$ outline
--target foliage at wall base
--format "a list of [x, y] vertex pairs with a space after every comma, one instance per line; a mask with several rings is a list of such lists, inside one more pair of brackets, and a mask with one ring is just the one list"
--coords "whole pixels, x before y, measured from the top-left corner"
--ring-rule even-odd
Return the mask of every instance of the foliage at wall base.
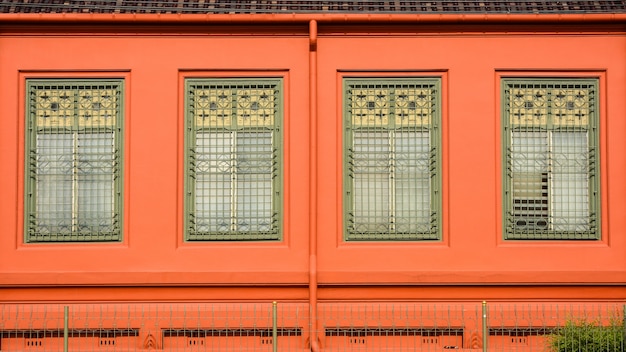
[[565, 326], [558, 329], [551, 335], [550, 342], [551, 351], [556, 352], [625, 352], [625, 335], [623, 322], [612, 320], [608, 325], [597, 322], [588, 322], [584, 321], [574, 322], [568, 322]]

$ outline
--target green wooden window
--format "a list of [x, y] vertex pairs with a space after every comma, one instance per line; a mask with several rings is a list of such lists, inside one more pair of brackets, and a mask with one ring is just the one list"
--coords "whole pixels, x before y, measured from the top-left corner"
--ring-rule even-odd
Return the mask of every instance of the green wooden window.
[[282, 83], [280, 79], [187, 79], [186, 84], [186, 109], [185, 128], [186, 132], [185, 205], [185, 238], [189, 241], [222, 241], [277, 240], [281, 238], [281, 157]]
[[440, 80], [431, 78], [383, 79], [354, 79], [344, 79], [344, 223], [346, 240], [437, 240], [441, 238], [441, 214], [440, 121], [441, 99]]
[[502, 85], [503, 98], [504, 194], [504, 215], [505, 239], [553, 240], [600, 239], [599, 218], [599, 200], [598, 103], [598, 82], [594, 79], [504, 79]]
[[25, 242], [71, 242], [120, 241], [122, 234], [122, 169], [123, 81], [99, 79], [89, 80], [34, 80], [27, 80], [26, 116], [25, 209]]

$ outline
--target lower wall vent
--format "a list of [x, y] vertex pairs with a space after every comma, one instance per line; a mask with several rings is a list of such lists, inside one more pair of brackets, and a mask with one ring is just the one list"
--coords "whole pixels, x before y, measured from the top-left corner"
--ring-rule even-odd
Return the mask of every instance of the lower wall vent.
[[381, 327], [377, 328], [355, 327], [335, 327], [325, 329], [326, 343], [329, 348], [338, 349], [343, 349], [353, 347], [360, 347], [375, 350], [379, 348], [399, 348], [403, 349], [420, 348], [429, 348], [458, 349], [463, 348], [463, 328], [448, 328], [444, 329], [434, 328], [387, 328]]
[[491, 328], [489, 331], [489, 346], [496, 348], [527, 348], [534, 349], [539, 347], [537, 346], [544, 346], [548, 337], [546, 337], [554, 332], [554, 328], [543, 327], [539, 328], [515, 327], [511, 328], [505, 327], [500, 328]]
[[[110, 349], [115, 348], [119, 345], [127, 346], [134, 345], [135, 340], [139, 335], [139, 329], [70, 329], [68, 332], [68, 347], [73, 350], [83, 350]], [[2, 352], [28, 350], [33, 351], [56, 350], [62, 350], [64, 343], [64, 333], [63, 329], [56, 329], [52, 330], [22, 330], [0, 331], [0, 344]]]
[[[221, 328], [217, 329], [167, 329], [162, 331], [164, 349], [173, 349], [185, 347], [192, 348], [223, 349], [236, 348], [262, 348], [272, 346], [273, 342], [273, 332], [272, 328]], [[277, 331], [278, 344], [287, 342], [290, 339], [302, 337], [302, 328], [278, 328]], [[293, 344], [292, 340], [289, 345]]]

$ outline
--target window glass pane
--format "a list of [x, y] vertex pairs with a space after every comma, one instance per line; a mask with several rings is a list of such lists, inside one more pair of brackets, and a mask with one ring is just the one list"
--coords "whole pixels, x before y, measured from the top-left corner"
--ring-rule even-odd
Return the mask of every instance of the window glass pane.
[[548, 136], [547, 132], [512, 132], [511, 144], [511, 155], [513, 172], [530, 173], [542, 173], [547, 171], [548, 167]]
[[186, 203], [185, 236], [187, 240], [214, 240], [218, 241], [245, 240], [275, 240], [280, 238], [280, 184], [281, 180], [280, 149], [280, 81], [275, 80], [217, 79], [187, 79], [188, 109], [186, 113], [187, 143], [186, 155], [187, 163], [185, 185], [189, 198]]
[[552, 133], [553, 153], [552, 194], [555, 231], [589, 231], [589, 204], [588, 200], [589, 190], [587, 136], [587, 132], [556, 132]]
[[514, 226], [518, 229], [531, 232], [547, 228], [549, 219], [548, 172], [549, 168], [548, 151], [548, 132], [513, 132], [511, 140], [512, 186]]
[[25, 241], [30, 242], [57, 242], [118, 241], [121, 237], [121, 222], [120, 215], [122, 191], [121, 155], [122, 151], [121, 124], [121, 103], [122, 81], [96, 80], [28, 80], [27, 85], [28, 102], [27, 115], [28, 132], [26, 136], [27, 154], [31, 161], [26, 163], [26, 196]]
[[506, 113], [503, 119], [506, 132], [504, 136], [506, 161], [505, 174], [505, 239], [599, 239], [599, 191], [597, 159], [598, 121], [596, 101], [597, 81], [589, 79], [539, 80], [504, 80], [505, 101], [503, 105]]
[[272, 138], [271, 133], [266, 132], [244, 133], [240, 131], [237, 135], [237, 182], [235, 186], [237, 193], [236, 199], [237, 209], [237, 230], [242, 231], [257, 231], [261, 232], [271, 230], [272, 222], [272, 162]]
[[114, 207], [115, 199], [114, 188], [115, 170], [114, 137], [113, 133], [82, 133], [77, 135], [77, 191], [78, 207], [77, 211], [79, 231], [98, 232], [109, 232], [114, 230]]
[[36, 201], [36, 226], [42, 233], [47, 235], [57, 233], [68, 234], [72, 233], [72, 214], [73, 204], [72, 200], [73, 184], [73, 159], [72, 155], [74, 139], [72, 134], [39, 134], [37, 138], [36, 191], [35, 195]]
[[196, 155], [195, 176], [196, 180], [194, 192], [195, 196], [195, 217], [196, 231], [203, 232], [231, 232], [232, 183], [233, 173], [232, 144], [233, 134], [229, 132], [196, 133]]
[[438, 80], [418, 79], [379, 80], [363, 79], [346, 79], [345, 114], [344, 168], [345, 190], [344, 196], [346, 240], [431, 240], [440, 238], [439, 167], [438, 138], [438, 111], [439, 103]]
[[389, 176], [390, 156], [389, 136], [387, 132], [354, 132], [354, 153], [353, 157], [354, 163], [354, 222], [356, 232], [389, 232], [390, 220], [389, 206], [390, 198]]
[[429, 133], [425, 132], [397, 131], [394, 138], [395, 146], [395, 202], [396, 226], [398, 232], [428, 232], [431, 220], [430, 214], [432, 207], [431, 201], [430, 152], [430, 138]]

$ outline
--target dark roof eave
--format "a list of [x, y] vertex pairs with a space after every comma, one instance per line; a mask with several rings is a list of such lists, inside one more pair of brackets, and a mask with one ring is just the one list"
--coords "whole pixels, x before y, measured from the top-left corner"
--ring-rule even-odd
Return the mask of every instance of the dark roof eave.
[[626, 23], [626, 13], [562, 14], [499, 14], [487, 13], [479, 14], [473, 13], [443, 14], [385, 14], [381, 13], [371, 14], [360, 14], [346, 13], [338, 14], [322, 13], [302, 14], [298, 13], [286, 14], [169, 14], [87, 13], [0, 13], [0, 23], [33, 23], [64, 24], [75, 23], [90, 24], [97, 23], [174, 24], [178, 23], [199, 24], [247, 24], [280, 23], [307, 23], [314, 20], [320, 23], [348, 24], [365, 23], [402, 23], [406, 24], [417, 23], [452, 23], [461, 24], [490, 23]]
[[159, 14], [315, 14], [323, 13], [332, 14], [468, 14], [547, 14], [626, 13], [626, 0], [535, 0], [531, 1], [503, 0], [408, 0], [401, 1], [391, 0], [329, 0], [323, 1], [315, 0], [145, 0], [7, 0], [0, 2], [0, 13], [60, 13]]

